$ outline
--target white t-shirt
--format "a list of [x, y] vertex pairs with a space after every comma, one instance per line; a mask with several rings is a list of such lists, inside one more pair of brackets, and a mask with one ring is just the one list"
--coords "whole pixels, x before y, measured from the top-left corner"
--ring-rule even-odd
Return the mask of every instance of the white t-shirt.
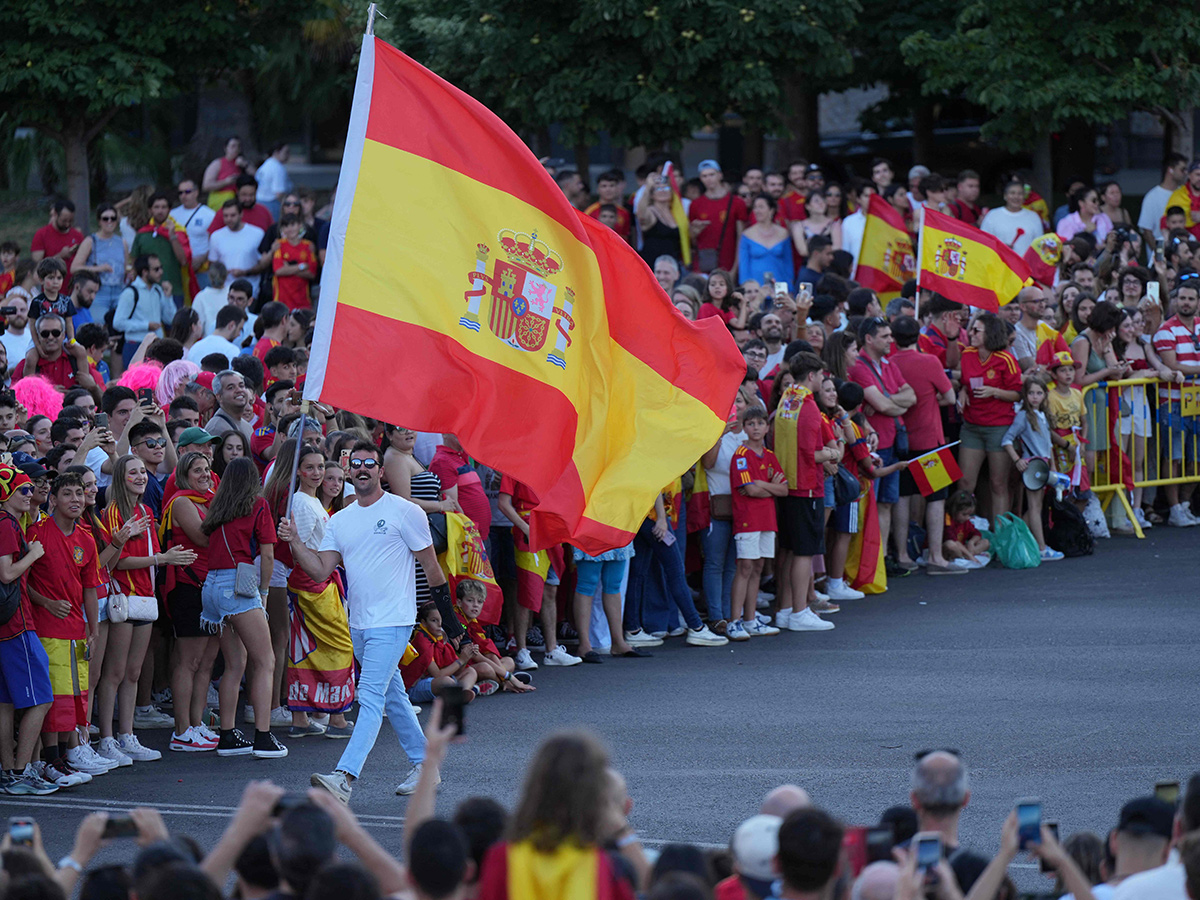
[[102, 449], [98, 447], [93, 447], [86, 455], [84, 462], [95, 474], [97, 482], [97, 487], [105, 488], [111, 484], [111, 475], [102, 471], [102, 466], [108, 459], [107, 453]]
[[731, 494], [730, 477], [730, 467], [733, 454], [738, 446], [746, 442], [748, 436], [743, 429], [739, 432], [726, 432], [720, 439], [717, 459], [713, 468], [705, 469], [710, 496]]
[[1168, 200], [1173, 192], [1157, 184], [1147, 192], [1144, 196], [1137, 224], [1140, 229], [1151, 231], [1156, 239], [1163, 237], [1161, 226], [1161, 221], [1165, 213]]
[[28, 326], [18, 334], [14, 334], [6, 329], [0, 335], [0, 340], [6, 351], [10, 370], [22, 363], [26, 354], [33, 344]]
[[866, 218], [861, 209], [843, 218], [842, 224], [842, 249], [851, 254], [856, 265], [861, 248], [863, 234], [865, 227]]
[[228, 304], [228, 285], [233, 279], [227, 279], [225, 287], [217, 288], [211, 286], [200, 290], [193, 299], [192, 306], [199, 316], [206, 336], [211, 334], [215, 330], [217, 313]]
[[257, 196], [257, 201], [261, 203], [274, 201], [278, 199], [290, 189], [291, 182], [284, 164], [278, 161], [274, 156], [269, 156], [256, 171], [255, 176], [258, 183]]
[[181, 205], [171, 210], [171, 216], [186, 230], [193, 259], [197, 256], [207, 254], [209, 249], [209, 235], [208, 228], [216, 214], [214, 210], [206, 205], [201, 204], [190, 211]]
[[230, 362], [240, 354], [241, 348], [220, 335], [212, 334], [197, 341], [187, 353], [186, 359], [200, 365], [203, 358], [209, 354], [218, 353], [224, 354]]
[[1177, 850], [1171, 849], [1168, 862], [1159, 867], [1130, 876], [1118, 885], [1112, 896], [1114, 900], [1189, 900], [1185, 884], [1185, 869], [1181, 861]]
[[786, 348], [786, 343], [785, 341], [775, 353], [769, 353], [763, 366], [760, 370], [760, 378], [771, 374], [776, 367], [780, 366], [783, 361]]
[[355, 504], [336, 513], [330, 520], [320, 547], [321, 551], [332, 550], [340, 553], [347, 573], [347, 598], [350, 628], [355, 629], [413, 626], [416, 622], [416, 605], [415, 552], [431, 546], [432, 542], [426, 515], [419, 507], [397, 495], [386, 493], [368, 507]]
[[302, 491], [297, 491], [294, 495], [292, 510], [297, 530], [297, 535], [305, 545], [311, 549], [316, 550], [321, 546], [330, 518], [320, 501]]
[[[1094, 900], [1112, 900], [1114, 894], [1115, 888], [1107, 884], [1103, 883], [1091, 887], [1091, 892]], [[1075, 900], [1073, 893], [1066, 893], [1058, 900]]]
[[[249, 270], [257, 264], [260, 255], [258, 249], [265, 235], [263, 229], [245, 222], [236, 233], [225, 226], [210, 235], [209, 260], [222, 262], [228, 270], [238, 269]], [[251, 282], [255, 295], [262, 277], [256, 274], [240, 276]]]
[[1016, 252], [1018, 256], [1023, 256], [1035, 239], [1044, 233], [1042, 222], [1037, 213], [1027, 209], [1022, 209], [1015, 213], [1010, 211], [1005, 206], [990, 210], [979, 225], [981, 230], [996, 237]]

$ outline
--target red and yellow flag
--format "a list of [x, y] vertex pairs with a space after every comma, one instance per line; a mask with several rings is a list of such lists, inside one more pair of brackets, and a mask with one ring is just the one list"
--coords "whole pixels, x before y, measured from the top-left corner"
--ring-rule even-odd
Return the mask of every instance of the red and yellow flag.
[[1031, 275], [1037, 282], [1048, 288], [1053, 287], [1058, 265], [1062, 258], [1062, 240], [1055, 232], [1050, 232], [1035, 238], [1022, 257], [1029, 267]]
[[994, 312], [1014, 298], [1023, 286], [1032, 282], [1028, 264], [1012, 250], [995, 237], [945, 214], [926, 208], [920, 239], [920, 263], [919, 286], [939, 293], [948, 299]]
[[333, 219], [305, 397], [423, 431], [455, 433], [470, 455], [528, 485], [542, 500], [531, 516], [532, 547], [549, 547], [565, 540], [592, 554], [629, 543], [659, 489], [693, 464], [717, 440], [746, 364], [721, 321], [690, 323], [677, 312], [631, 247], [604, 225], [576, 211], [520, 139], [491, 111], [382, 41], [365, 36]]
[[913, 458], [908, 464], [908, 470], [922, 495], [927, 497], [949, 486], [963, 477], [953, 452], [953, 445], [948, 445]]
[[681, 257], [685, 268], [689, 267], [691, 263], [691, 251], [690, 226], [688, 215], [684, 208], [682, 198], [682, 189], [676, 171], [670, 161], [664, 164], [663, 175], [667, 180], [672, 190], [671, 211], [672, 216], [679, 230], [680, 238]]
[[478, 529], [470, 518], [461, 514], [451, 512], [445, 514], [447, 537], [447, 551], [439, 556], [439, 562], [447, 578], [451, 595], [456, 596], [457, 585], [464, 580], [473, 580], [482, 583], [486, 591], [484, 606], [478, 618], [489, 625], [499, 623], [503, 604], [503, 594], [495, 579], [486, 541], [480, 535]]
[[861, 247], [853, 277], [861, 286], [873, 289], [884, 301], [899, 296], [903, 284], [916, 276], [916, 261], [911, 238], [900, 212], [878, 195], [872, 194], [867, 211]]

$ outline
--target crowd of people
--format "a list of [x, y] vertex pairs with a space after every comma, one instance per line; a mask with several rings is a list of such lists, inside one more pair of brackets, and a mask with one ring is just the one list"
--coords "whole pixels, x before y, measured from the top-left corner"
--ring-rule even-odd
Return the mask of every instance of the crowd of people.
[[[962, 843], [959, 822], [972, 797], [968, 768], [955, 750], [924, 751], [916, 756], [909, 795], [881, 812], [878, 823], [850, 825], [818, 806], [803, 787], [785, 783], [768, 792], [719, 851], [684, 843], [643, 844], [629, 786], [596, 738], [584, 732], [561, 732], [546, 738], [533, 754], [513, 810], [487, 795], [470, 796], [438, 817], [435, 766], [419, 778], [407, 808], [400, 853], [389, 853], [345, 805], [322, 789], [291, 795], [269, 781], [251, 781], [220, 839], [207, 850], [187, 834], [170, 834], [158, 810], [138, 807], [124, 815], [96, 811], [81, 819], [70, 852], [52, 864], [35, 820], [15, 816], [0, 848], [4, 900], [65, 900], [79, 886], [81, 900], [219, 900], [228, 881], [240, 900], [374, 900], [386, 896], [417, 900], [576, 900], [586, 897], [667, 900], [1015, 900], [1019, 895], [1008, 868], [1020, 856], [1036, 861], [1047, 889], [1033, 894], [1070, 900], [1195, 900], [1200, 897], [1200, 774], [1194, 775], [1170, 800], [1154, 792], [1112, 806], [1112, 827], [1103, 835], [1087, 830], [1061, 836], [1037, 801], [1018, 800], [998, 830], [999, 850], [991, 856]], [[457, 734], [438, 698], [426, 730], [428, 760], [441, 765]], [[103, 866], [91, 866], [106, 837], [136, 837], [132, 860]]]
[[[639, 169], [639, 190], [626, 197], [622, 171], [601, 174], [594, 203], [577, 172], [552, 172], [571, 203], [620, 232], [642, 255], [682, 317], [720, 319], [740, 346], [748, 367], [720, 440], [658, 495], [630, 544], [593, 557], [571, 546], [531, 549], [528, 519], [539, 498], [525, 485], [470, 458], [453, 434], [429, 434], [314, 403], [302, 416], [300, 404], [330, 223], [311, 192], [291, 189], [282, 145], [255, 170], [234, 137], [201, 178], [181, 178], [172, 194], [149, 187], [97, 208], [95, 232], [76, 230], [73, 204], [58, 198], [28, 246], [0, 245], [4, 372], [0, 417], [9, 455], [0, 475], [0, 675], [0, 790], [43, 794], [161, 756], [137, 732], [171, 727], [170, 751], [283, 758], [288, 750], [278, 736], [345, 740], [339, 767], [312, 782], [347, 801], [386, 715], [412, 766], [396, 791], [414, 791], [426, 756], [413, 704], [534, 691], [533, 670], [645, 657], [669, 638], [708, 648], [791, 632], [830, 631], [841, 605], [886, 590], [888, 576], [966, 576], [991, 560], [990, 530], [1012, 510], [1023, 514], [1039, 562], [1063, 559], [1055, 537], [1074, 509], [1097, 537], [1110, 534], [1096, 491], [1128, 476], [1136, 524], [1189, 527], [1198, 429], [1182, 394], [1200, 370], [1200, 274], [1191, 266], [1200, 227], [1200, 164], [1172, 157], [1134, 227], [1116, 186], [1071, 181], [1067, 205], [1055, 212], [1021, 180], [1003, 184], [1004, 207], [983, 210], [975, 172], [948, 179], [916, 165], [902, 185], [885, 159], [841, 186], [802, 160], [777, 173], [749, 169], [734, 183], [709, 159], [677, 197], [661, 163]], [[910, 283], [891, 299], [853, 281], [866, 206], [876, 192], [918, 233], [929, 208], [995, 233], [1016, 250], [1056, 227], [1061, 251], [1046, 284], [1027, 287], [997, 312], [972, 309]], [[430, 527], [452, 514], [479, 540], [504, 601], [494, 608], [481, 581], [446, 581]], [[950, 445], [962, 478], [934, 489], [912, 463]], [[1023, 477], [1039, 465], [1067, 477], [1066, 503]], [[691, 227], [681, 235], [674, 207], [683, 200]], [[1139, 484], [1154, 475], [1180, 479], [1157, 490]], [[1106, 387], [1130, 376], [1150, 376], [1156, 383]], [[1113, 529], [1134, 527], [1114, 504]]]

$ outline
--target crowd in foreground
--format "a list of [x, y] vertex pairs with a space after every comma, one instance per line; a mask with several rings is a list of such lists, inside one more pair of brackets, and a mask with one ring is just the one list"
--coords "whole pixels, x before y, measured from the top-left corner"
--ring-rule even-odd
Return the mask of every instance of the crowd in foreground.
[[[41, 833], [32, 818], [14, 817], [1, 848], [5, 900], [65, 900], [78, 885], [83, 900], [219, 900], [232, 874], [239, 900], [373, 900], [386, 896], [424, 900], [576, 900], [591, 898], [667, 900], [1016, 900], [1008, 866], [1021, 857], [1038, 861], [1047, 888], [1033, 895], [1078, 900], [1197, 900], [1200, 896], [1200, 774], [1192, 776], [1181, 793], [1177, 781], [1113, 807], [1113, 825], [1104, 835], [1082, 830], [1062, 838], [1036, 800], [1019, 800], [999, 829], [999, 850], [990, 857], [960, 843], [959, 821], [972, 796], [967, 767], [955, 751], [927, 751], [917, 755], [908, 796], [882, 812], [878, 824], [850, 826], [816, 804], [804, 788], [786, 783], [768, 792], [720, 851], [679, 843], [648, 847], [637, 833], [635, 800], [601, 744], [586, 732], [553, 734], [535, 751], [513, 810], [489, 796], [471, 796], [438, 817], [436, 773], [455, 741], [456, 726], [444, 723], [440, 698], [426, 728], [429, 763], [408, 803], [399, 854], [381, 846], [348, 807], [320, 788], [292, 796], [268, 781], [251, 782], [218, 843], [207, 850], [185, 834], [171, 834], [156, 809], [90, 813], [80, 822], [71, 851], [54, 865], [43, 848]], [[137, 848], [125, 864], [90, 867], [98, 851], [113, 837], [136, 838]], [[1170, 800], [1158, 794], [1163, 787], [1179, 794]]]

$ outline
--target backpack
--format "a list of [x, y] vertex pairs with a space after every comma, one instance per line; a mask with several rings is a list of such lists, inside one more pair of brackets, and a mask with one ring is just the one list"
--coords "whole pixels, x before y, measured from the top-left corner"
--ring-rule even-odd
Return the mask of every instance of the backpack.
[[[113, 323], [116, 310], [116, 306], [108, 310], [105, 314], [103, 323], [109, 335], [118, 338], [114, 352], [122, 352], [124, 345], [124, 333], [116, 330]], [[131, 315], [136, 311], [140, 298], [140, 293], [137, 287], [131, 283], [127, 287], [133, 291], [134, 295], [134, 303]]]
[[1043, 512], [1043, 524], [1046, 543], [1052, 548], [1063, 553], [1065, 557], [1079, 557], [1093, 554], [1095, 542], [1082, 513], [1069, 501], [1060, 501], [1052, 491], [1046, 491]]

